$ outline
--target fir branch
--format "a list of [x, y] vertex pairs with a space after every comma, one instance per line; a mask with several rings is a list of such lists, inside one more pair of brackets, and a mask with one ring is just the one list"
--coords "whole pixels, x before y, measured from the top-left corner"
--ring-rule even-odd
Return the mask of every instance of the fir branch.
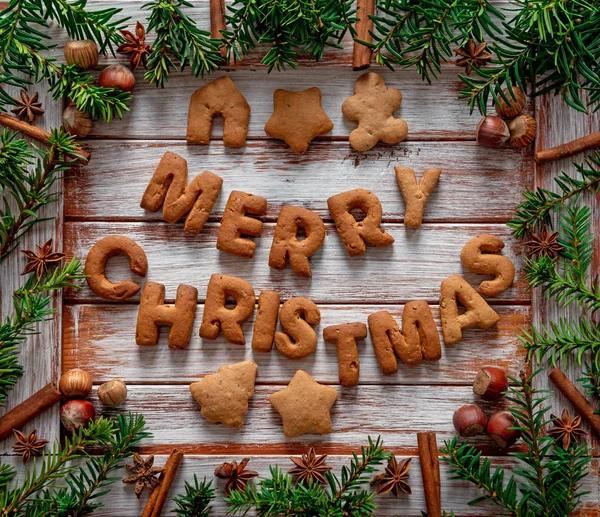
[[595, 29], [600, 22], [600, 7], [597, 1], [557, 2], [553, 0], [515, 0], [517, 16], [504, 24], [504, 35], [497, 38], [491, 48], [497, 56], [493, 67], [475, 70], [477, 78], [461, 77], [466, 86], [459, 96], [467, 100], [472, 110], [477, 106], [482, 114], [486, 114], [488, 98], [492, 97], [496, 101], [504, 85], [510, 91], [517, 85], [525, 92], [528, 80], [536, 86], [535, 95], [551, 91], [562, 94], [565, 102], [576, 110], [586, 112], [586, 106], [582, 99], [582, 94], [589, 93], [588, 105], [596, 104], [600, 99], [600, 47], [597, 43], [597, 33]]
[[194, 21], [182, 11], [181, 7], [192, 7], [192, 4], [184, 0], [155, 0], [142, 7], [151, 10], [148, 22], [148, 32], [155, 30], [156, 38], [151, 47], [151, 52], [147, 60], [147, 71], [144, 77], [150, 83], [163, 88], [170, 75], [171, 71], [178, 69], [183, 72], [187, 66], [195, 77], [207, 75], [218, 69], [223, 60], [218, 47], [220, 40], [211, 38], [210, 32], [199, 29]]
[[535, 359], [540, 363], [546, 356], [552, 365], [556, 366], [558, 361], [567, 359], [572, 353], [579, 365], [587, 352], [591, 352], [593, 356], [600, 354], [600, 329], [594, 322], [582, 316], [579, 320], [572, 322], [562, 318], [557, 322], [550, 322], [548, 326], [542, 326], [538, 329], [533, 329], [529, 331], [523, 331], [523, 335], [518, 336], [527, 354], [527, 361]]
[[560, 219], [561, 227], [558, 241], [563, 247], [561, 254], [568, 263], [574, 277], [580, 279], [580, 282], [585, 282], [586, 273], [588, 269], [592, 259], [594, 247], [594, 236], [591, 230], [592, 218], [592, 214], [589, 206], [581, 206], [576, 203], [566, 207], [566, 213], [562, 215]]
[[[577, 380], [583, 383], [587, 395], [593, 397], [598, 401], [600, 401], [600, 350], [597, 350], [593, 355], [591, 362], [588, 364], [583, 372], [584, 377]], [[600, 409], [594, 412], [600, 415]]]
[[551, 215], [562, 207], [570, 200], [585, 192], [596, 193], [600, 190], [600, 152], [596, 152], [595, 156], [586, 158], [583, 164], [573, 164], [582, 179], [572, 177], [563, 172], [555, 180], [561, 192], [557, 193], [545, 189], [539, 188], [535, 191], [527, 190], [522, 193], [526, 200], [517, 207], [514, 218], [508, 224], [516, 238], [522, 238], [534, 230], [539, 225], [552, 225]]
[[114, 88], [103, 88], [93, 84], [93, 77], [88, 73], [77, 71], [74, 66], [57, 65], [54, 59], [44, 57], [43, 53], [51, 47], [48, 43], [49, 36], [37, 27], [47, 28], [48, 24], [45, 17], [56, 20], [72, 34], [84, 34], [100, 42], [102, 49], [122, 39], [117, 32], [125, 20], [111, 21], [112, 17], [119, 13], [121, 9], [108, 9], [92, 12], [85, 11], [86, 0], [82, 0], [54, 2], [50, 0], [11, 0], [8, 7], [0, 14], [0, 95], [0, 109], [4, 110], [6, 105], [14, 105], [16, 101], [5, 91], [4, 86], [11, 86], [26, 89], [30, 81], [37, 82], [43, 79], [48, 80], [54, 98], [70, 97], [79, 109], [93, 117], [99, 117], [108, 122], [115, 116], [121, 116], [123, 111], [128, 109], [126, 104], [131, 98], [131, 94]]
[[72, 259], [68, 264], [60, 266], [53, 270], [51, 274], [40, 280], [33, 274], [22, 288], [16, 291], [13, 296], [14, 314], [6, 319], [0, 326], [0, 369], [3, 373], [0, 377], [0, 406], [4, 404], [7, 395], [12, 389], [23, 372], [22, 366], [18, 362], [19, 348], [29, 336], [37, 334], [37, 324], [46, 320], [54, 314], [54, 310], [50, 306], [52, 299], [50, 292], [68, 287], [73, 288], [80, 288], [74, 282], [85, 277], [78, 259]]
[[48, 143], [49, 147], [45, 152], [33, 146], [37, 158], [34, 170], [28, 171], [27, 166], [31, 165], [34, 155], [25, 149], [24, 145], [6, 130], [0, 136], [0, 164], [4, 165], [0, 170], [0, 184], [3, 194], [10, 196], [17, 207], [17, 212], [13, 214], [6, 197], [3, 198], [5, 208], [0, 208], [0, 263], [15, 249], [20, 238], [32, 227], [45, 219], [38, 218], [36, 214], [43, 206], [54, 201], [58, 194], [50, 192], [52, 187], [61, 174], [75, 164], [76, 149], [75, 138], [62, 129], [53, 131]]
[[594, 312], [600, 309], [600, 288], [594, 279], [591, 288], [587, 286], [585, 280], [580, 277], [577, 270], [567, 261], [563, 261], [562, 271], [560, 271], [555, 262], [550, 257], [542, 256], [536, 260], [528, 259], [524, 267], [525, 277], [531, 287], [540, 287], [546, 293], [549, 298], [555, 298], [557, 303], [563, 307], [575, 302], [584, 309]]
[[369, 474], [389, 456], [383, 449], [381, 438], [374, 441], [369, 437], [367, 447], [362, 447], [360, 456], [353, 454], [350, 466], [343, 466], [339, 477], [329, 471], [327, 473], [328, 489], [314, 483], [304, 483], [294, 484], [289, 474], [283, 472], [276, 466], [270, 467], [270, 478], [261, 480], [258, 487], [247, 485], [244, 491], [233, 491], [226, 500], [229, 504], [228, 513], [246, 515], [252, 508], [261, 516], [274, 516], [278, 515], [297, 516], [318, 515], [322, 517], [341, 517], [345, 515], [356, 517], [371, 516], [376, 507], [373, 492], [362, 489], [369, 481]]
[[239, 61], [245, 55], [259, 44], [270, 44], [270, 49], [260, 62], [270, 69], [283, 70], [289, 66], [296, 69], [298, 57], [302, 53], [307, 53], [311, 59], [320, 60], [328, 47], [341, 49], [340, 44], [347, 31], [354, 31], [352, 24], [356, 21], [351, 0], [278, 0], [274, 1], [262, 0], [235, 0], [225, 17], [231, 28], [223, 31], [222, 47], [226, 50], [227, 60]]
[[69, 488], [57, 491], [52, 497], [54, 507], [61, 510], [61, 515], [68, 515], [72, 517], [80, 517], [91, 513], [104, 504], [92, 501], [110, 492], [108, 486], [118, 479], [110, 476], [112, 472], [121, 467], [123, 460], [133, 455], [133, 448], [150, 435], [145, 429], [145, 422], [142, 415], [130, 414], [126, 416], [119, 414], [113, 426], [110, 437], [99, 444], [103, 446], [103, 454], [99, 456], [89, 456], [86, 464], [71, 472], [66, 476], [65, 481]]
[[210, 504], [215, 498], [215, 492], [212, 486], [212, 481], [207, 481], [205, 477], [200, 483], [195, 473], [193, 485], [185, 481], [185, 493], [173, 497], [173, 500], [178, 507], [171, 511], [179, 516], [177, 517], [208, 517], [210, 513]]

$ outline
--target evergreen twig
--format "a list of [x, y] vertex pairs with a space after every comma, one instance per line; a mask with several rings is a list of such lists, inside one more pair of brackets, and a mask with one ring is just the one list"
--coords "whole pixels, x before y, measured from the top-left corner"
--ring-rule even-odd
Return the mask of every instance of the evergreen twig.
[[215, 492], [212, 486], [212, 481], [207, 481], [205, 477], [200, 483], [195, 473], [194, 475], [194, 483], [185, 482], [185, 493], [173, 497], [173, 500], [178, 507], [172, 511], [180, 517], [208, 517], [210, 513], [210, 504], [215, 498]]

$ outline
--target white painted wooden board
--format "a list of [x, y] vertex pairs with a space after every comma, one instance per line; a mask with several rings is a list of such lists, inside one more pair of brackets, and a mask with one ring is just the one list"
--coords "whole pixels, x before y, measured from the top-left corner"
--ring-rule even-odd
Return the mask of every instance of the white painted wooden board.
[[[204, 306], [198, 308], [189, 347], [178, 352], [167, 347], [167, 329], [162, 333], [158, 345], [151, 347], [140, 347], [135, 344], [135, 325], [139, 305], [76, 305], [65, 306], [63, 342], [63, 369], [82, 368], [90, 372], [97, 383], [116, 377], [137, 383], [187, 383], [196, 381], [203, 375], [216, 372], [221, 365], [251, 359], [258, 363], [258, 383], [286, 384], [298, 368], [308, 371], [321, 383], [338, 383], [336, 344], [323, 342], [322, 329], [328, 326], [349, 322], [367, 322], [368, 314], [387, 309], [400, 323], [404, 307], [384, 305], [326, 305], [321, 307], [321, 324], [315, 327], [318, 337], [317, 350], [302, 360], [290, 360], [281, 355], [275, 347], [268, 353], [253, 352], [250, 346], [253, 328], [253, 319], [243, 325], [247, 346], [229, 344], [222, 335], [213, 341], [200, 338], [199, 329]], [[359, 342], [360, 384], [469, 384], [480, 367], [492, 363], [502, 367], [515, 376], [523, 365], [523, 355], [517, 351], [518, 333], [529, 324], [530, 306], [495, 306], [500, 318], [499, 323], [490, 329], [464, 329], [462, 341], [449, 347], [442, 346], [442, 360], [433, 362], [424, 361], [418, 367], [409, 367], [400, 363], [397, 374], [383, 375], [375, 356], [370, 336]], [[432, 310], [441, 336], [438, 306], [432, 306]]]
[[[305, 296], [317, 303], [366, 303], [379, 301], [394, 304], [417, 299], [423, 299], [435, 303], [439, 298], [440, 283], [452, 274], [460, 274], [475, 287], [487, 277], [466, 272], [460, 261], [460, 252], [468, 240], [482, 233], [492, 233], [506, 242], [505, 255], [511, 259], [519, 271], [523, 262], [520, 243], [514, 242], [507, 226], [494, 224], [423, 224], [417, 231], [395, 223], [386, 224], [382, 227], [395, 238], [394, 244], [385, 248], [368, 248], [366, 253], [358, 257], [349, 257], [333, 225], [326, 225], [327, 233], [323, 245], [310, 259], [313, 278], [307, 279], [295, 275], [290, 268], [280, 271], [268, 267], [268, 258], [274, 227], [273, 223], [265, 224], [253, 259], [245, 259], [224, 253], [215, 248], [219, 224], [208, 223], [199, 235], [192, 235], [183, 231], [182, 225], [159, 223], [86, 222], [65, 224], [65, 249], [71, 254], [84, 258], [95, 242], [108, 235], [123, 235], [131, 238], [143, 248], [148, 258], [149, 268], [147, 279], [165, 284], [167, 300], [174, 298], [177, 286], [182, 283], [198, 287], [199, 301], [203, 301], [211, 274], [218, 273], [240, 277], [250, 282], [257, 294], [263, 289], [276, 289], [284, 299], [294, 296]], [[497, 298], [489, 301], [528, 303], [529, 295], [520, 272], [513, 285]], [[116, 280], [132, 277], [124, 257], [115, 257], [107, 269], [109, 277]], [[87, 286], [83, 289], [66, 294], [70, 300], [99, 300]]]
[[144, 210], [139, 205], [145, 189], [165, 151], [175, 152], [188, 161], [188, 183], [205, 168], [224, 178], [222, 190], [209, 219], [219, 222], [231, 190], [237, 190], [252, 193], [268, 199], [268, 210], [261, 220], [276, 220], [282, 205], [287, 204], [310, 208], [327, 220], [331, 220], [326, 201], [328, 197], [355, 188], [372, 189], [378, 196], [384, 207], [384, 221], [400, 221], [404, 219], [405, 205], [396, 180], [394, 166], [412, 167], [419, 179], [426, 168], [441, 168], [442, 174], [427, 203], [424, 213], [424, 222], [505, 222], [513, 218], [515, 202], [524, 186], [533, 183], [532, 155], [513, 149], [490, 150], [482, 148], [474, 142], [409, 142], [394, 146], [377, 147], [365, 153], [357, 153], [345, 142], [316, 142], [307, 155], [300, 157], [292, 153], [284, 143], [251, 141], [244, 149], [228, 149], [219, 140], [205, 146], [169, 141], [142, 141], [101, 140], [90, 141], [87, 147], [94, 157], [87, 166], [81, 166], [67, 177], [65, 193], [66, 217], [70, 219], [133, 220], [161, 220], [161, 211], [153, 213]]

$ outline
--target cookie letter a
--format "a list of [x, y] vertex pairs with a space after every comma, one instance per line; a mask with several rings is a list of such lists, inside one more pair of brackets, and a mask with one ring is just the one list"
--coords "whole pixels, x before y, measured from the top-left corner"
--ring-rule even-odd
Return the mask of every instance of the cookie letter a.
[[400, 187], [402, 195], [404, 199], [406, 207], [404, 223], [406, 227], [418, 228], [422, 222], [424, 208], [430, 195], [438, 181], [441, 174], [441, 169], [426, 169], [420, 182], [417, 185], [415, 173], [412, 169], [405, 167], [396, 167], [395, 170], [397, 181]]
[[188, 172], [187, 161], [176, 153], [166, 152], [163, 156], [145, 191], [140, 206], [144, 209], [154, 213], [163, 207], [163, 220], [174, 224], [187, 214], [184, 230], [192, 234], [199, 234], [207, 220], [221, 189], [223, 179], [208, 171], [204, 171], [193, 179], [191, 183], [186, 186]]
[[[350, 256], [357, 256], [366, 252], [366, 242], [376, 247], [385, 247], [390, 245], [394, 242], [394, 238], [379, 228], [382, 217], [382, 206], [377, 196], [373, 193], [364, 189], [355, 189], [330, 197], [327, 202], [331, 215], [334, 220], [338, 232]], [[357, 222], [351, 211], [358, 208], [365, 214], [364, 221]]]
[[136, 343], [141, 346], [152, 346], [158, 343], [160, 325], [170, 327], [168, 342], [169, 348], [180, 349], [187, 347], [191, 334], [195, 315], [197, 296], [197, 288], [183, 284], [178, 286], [175, 305], [164, 305], [165, 287], [162, 283], [147, 282], [142, 293], [138, 315], [136, 331]]
[[486, 234], [482, 234], [470, 240], [464, 247], [461, 253], [461, 262], [469, 271], [479, 274], [494, 275], [494, 280], [483, 281], [477, 290], [480, 294], [488, 296], [498, 296], [511, 286], [515, 273], [515, 268], [511, 260], [498, 254], [504, 247], [504, 242], [500, 239], [492, 235]]
[[[440, 311], [442, 323], [442, 330], [445, 344], [450, 345], [459, 341], [462, 337], [462, 329], [476, 326], [482, 329], [486, 329], [499, 322], [499, 316], [475, 290], [461, 277], [456, 274], [442, 281], [440, 299]], [[459, 314], [458, 309], [458, 301], [466, 308], [466, 312]]]
[[[244, 280], [236, 277], [217, 274], [213, 274], [210, 279], [207, 290], [203, 318], [200, 329], [201, 338], [215, 340], [221, 331], [229, 343], [242, 345], [246, 343], [241, 324], [251, 316], [254, 310], [255, 300], [255, 294], [251, 285]], [[228, 295], [235, 300], [236, 305], [233, 309], [229, 309], [225, 306]]]

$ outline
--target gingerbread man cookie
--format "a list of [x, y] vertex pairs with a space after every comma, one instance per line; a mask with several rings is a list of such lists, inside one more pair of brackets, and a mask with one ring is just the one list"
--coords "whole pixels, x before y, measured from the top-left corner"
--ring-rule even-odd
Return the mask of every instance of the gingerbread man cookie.
[[380, 141], [389, 144], [394, 144], [400, 142], [407, 136], [408, 130], [406, 122], [401, 119], [394, 118], [393, 114], [400, 107], [402, 100], [402, 93], [397, 89], [387, 87], [383, 78], [375, 72], [368, 72], [357, 79], [354, 89], [354, 95], [345, 100], [342, 106], [342, 112], [345, 118], [358, 122], [358, 127], [350, 133], [349, 140], [352, 147], [358, 151], [367, 151], [372, 148]]

